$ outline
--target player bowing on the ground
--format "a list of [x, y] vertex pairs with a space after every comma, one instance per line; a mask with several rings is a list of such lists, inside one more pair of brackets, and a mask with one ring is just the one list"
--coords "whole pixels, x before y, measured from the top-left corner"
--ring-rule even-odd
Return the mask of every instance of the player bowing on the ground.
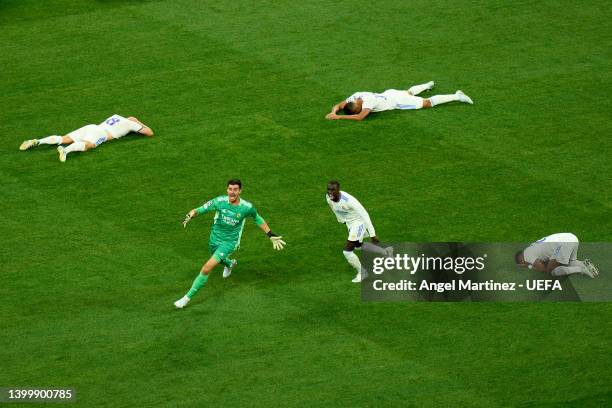
[[[64, 136], [53, 135], [40, 139], [25, 140], [20, 146], [20, 150], [27, 150], [42, 144], [59, 145], [57, 149], [59, 153], [59, 161], [65, 162], [68, 154], [72, 152], [77, 152], [86, 151], [95, 148], [103, 143], [114, 139], [118, 139], [132, 132], [134, 132], [151, 138], [154, 134], [151, 128], [147, 126], [134, 117], [130, 117], [126, 118], [119, 115], [115, 114], [98, 125], [92, 124], [82, 127]], [[68, 144], [68, 147], [62, 147], [61, 144]]]
[[558, 233], [543, 238], [533, 243], [523, 251], [516, 252], [515, 259], [517, 265], [543, 272], [549, 273], [556, 277], [579, 273], [594, 278], [599, 274], [597, 267], [588, 259], [581, 261], [577, 260], [577, 253], [579, 245], [578, 237], [571, 233]]
[[[454, 94], [444, 95], [436, 95], [426, 99], [416, 96], [424, 91], [430, 90], [434, 85], [434, 80], [424, 84], [414, 86], [406, 90], [389, 89], [380, 94], [369, 92], [359, 92], [355, 93], [343, 101], [333, 106], [331, 112], [326, 115], [326, 118], [331, 120], [344, 119], [361, 121], [371, 113], [380, 112], [390, 110], [414, 110], [424, 108], [431, 108], [438, 105], [455, 101], [471, 104], [473, 104], [473, 100], [459, 90]], [[336, 114], [341, 110], [343, 110], [344, 115]]]
[[253, 205], [240, 197], [242, 184], [240, 180], [232, 179], [227, 182], [227, 195], [217, 197], [207, 202], [200, 207], [191, 210], [185, 217], [183, 224], [184, 228], [192, 218], [210, 212], [215, 211], [214, 221], [209, 238], [209, 250], [212, 256], [202, 267], [200, 272], [193, 282], [191, 288], [186, 295], [174, 303], [177, 308], [183, 308], [199, 290], [207, 283], [210, 272], [221, 262], [224, 266], [223, 277], [227, 278], [231, 273], [232, 268], [236, 265], [237, 261], [229, 258], [231, 254], [239, 247], [240, 241], [246, 218], [253, 218], [260, 229], [264, 231], [270, 239], [275, 250], [283, 250], [285, 243], [281, 237], [273, 233], [266, 222], [258, 213]]
[[[358, 273], [352, 281], [356, 283], [360, 282], [367, 277], [367, 270], [362, 267], [359, 257], [353, 251], [360, 248], [364, 250], [386, 256], [393, 256], [393, 247], [383, 248], [377, 245], [379, 241], [376, 236], [375, 230], [368, 213], [362, 205], [356, 198], [345, 192], [340, 190], [340, 185], [338, 181], [333, 180], [328, 183], [326, 198], [339, 223], [345, 223], [348, 229], [348, 238], [343, 253], [348, 262]], [[365, 236], [370, 236], [372, 243], [363, 242]]]

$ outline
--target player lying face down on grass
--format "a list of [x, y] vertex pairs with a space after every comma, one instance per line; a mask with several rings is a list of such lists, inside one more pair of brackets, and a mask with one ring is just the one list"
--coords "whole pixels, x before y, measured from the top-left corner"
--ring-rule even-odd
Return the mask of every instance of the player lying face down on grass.
[[[331, 209], [334, 213], [339, 223], [346, 224], [348, 231], [348, 237], [343, 252], [344, 256], [348, 262], [358, 273], [352, 281], [356, 283], [360, 282], [367, 277], [367, 270], [362, 267], [359, 257], [354, 252], [355, 249], [361, 249], [387, 257], [393, 256], [393, 247], [382, 248], [378, 245], [379, 241], [376, 234], [368, 213], [358, 200], [354, 197], [346, 192], [340, 190], [340, 185], [338, 181], [332, 180], [327, 185], [327, 190], [326, 199]], [[362, 241], [366, 236], [370, 237], [372, 243]]]
[[[152, 137], [154, 134], [151, 128], [144, 124], [134, 117], [125, 117], [115, 114], [98, 125], [92, 124], [84, 126], [64, 136], [53, 135], [40, 139], [33, 139], [24, 141], [19, 148], [23, 151], [34, 147], [46, 144], [53, 145], [58, 145], [57, 150], [59, 154], [59, 161], [65, 162], [69, 153], [76, 152], [83, 152], [95, 148], [101, 144], [114, 139], [118, 139], [132, 132], [143, 136]], [[60, 146], [67, 143], [67, 147]]]
[[230, 276], [233, 267], [237, 264], [236, 260], [229, 257], [239, 248], [242, 232], [247, 218], [252, 218], [262, 231], [270, 238], [274, 250], [282, 250], [286, 244], [282, 239], [282, 236], [278, 236], [272, 232], [265, 220], [259, 215], [255, 207], [249, 202], [240, 197], [242, 185], [239, 179], [230, 179], [227, 184], [227, 195], [219, 196], [207, 202], [200, 207], [191, 210], [185, 217], [182, 223], [185, 229], [188, 222], [197, 216], [210, 212], [215, 211], [212, 229], [209, 238], [209, 251], [211, 256], [202, 267], [200, 272], [193, 282], [191, 288], [186, 295], [174, 303], [177, 308], [184, 308], [194, 295], [207, 283], [210, 272], [221, 262], [224, 266], [223, 277], [226, 278]]
[[[473, 104], [473, 100], [458, 89], [454, 94], [446, 95], [436, 95], [426, 99], [416, 96], [422, 92], [431, 90], [434, 85], [434, 80], [427, 83], [413, 86], [407, 90], [401, 90], [391, 89], [387, 90], [382, 93], [362, 92], [355, 93], [346, 99], [333, 106], [331, 112], [326, 115], [326, 119], [333, 120], [343, 119], [360, 121], [364, 119], [371, 113], [380, 112], [390, 110], [413, 110], [425, 108], [431, 108], [438, 105], [455, 101], [471, 104]], [[343, 115], [338, 114], [339, 111], [343, 111]]]
[[588, 258], [583, 261], [577, 260], [577, 253], [579, 245], [578, 237], [571, 233], [558, 233], [543, 238], [535, 242], [524, 250], [520, 251], [515, 254], [515, 261], [518, 266], [525, 267], [542, 272], [549, 273], [553, 276], [558, 277], [573, 274], [583, 274], [594, 279], [599, 273], [597, 268]]

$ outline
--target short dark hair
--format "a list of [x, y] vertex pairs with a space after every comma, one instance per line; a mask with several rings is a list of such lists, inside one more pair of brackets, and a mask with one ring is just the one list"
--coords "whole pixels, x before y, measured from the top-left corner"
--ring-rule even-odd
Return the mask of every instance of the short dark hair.
[[238, 185], [240, 189], [242, 188], [242, 184], [240, 179], [231, 179], [227, 182], [227, 186], [232, 185]]
[[357, 104], [354, 102], [347, 102], [344, 107], [343, 110], [345, 115], [352, 115], [357, 113]]
[[519, 262], [519, 257], [523, 255], [523, 251], [522, 250], [515, 253], [515, 263], [517, 264], [521, 264], [521, 262]]
[[330, 180], [328, 183], [328, 185], [333, 185], [337, 186], [338, 189], [340, 189], [340, 183], [336, 180]]

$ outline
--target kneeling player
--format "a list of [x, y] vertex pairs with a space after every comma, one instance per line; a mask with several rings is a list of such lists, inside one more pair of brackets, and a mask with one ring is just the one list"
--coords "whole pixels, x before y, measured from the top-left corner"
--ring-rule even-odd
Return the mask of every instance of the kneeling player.
[[[425, 108], [431, 108], [438, 105], [455, 101], [471, 104], [473, 104], [472, 99], [459, 90], [453, 94], [445, 95], [436, 95], [429, 98], [423, 98], [416, 96], [422, 92], [432, 89], [434, 85], [434, 80], [427, 83], [413, 86], [407, 90], [399, 90], [391, 89], [387, 90], [382, 93], [362, 92], [355, 93], [343, 101], [333, 106], [331, 112], [326, 115], [326, 119], [335, 120], [341, 119], [356, 120], [360, 121], [364, 119], [371, 113], [380, 112], [390, 110], [415, 110]], [[345, 115], [337, 114], [341, 109]]]
[[180, 299], [174, 303], [177, 308], [183, 308], [199, 290], [207, 283], [210, 272], [221, 262], [225, 267], [223, 274], [224, 279], [231, 274], [232, 268], [236, 265], [237, 261], [229, 257], [239, 246], [244, 224], [247, 217], [253, 218], [261, 230], [265, 232], [270, 239], [275, 250], [283, 250], [285, 243], [281, 237], [271, 232], [267, 223], [258, 213], [253, 205], [240, 197], [241, 189], [241, 180], [233, 179], [227, 182], [227, 195], [217, 197], [207, 202], [200, 207], [191, 210], [185, 217], [183, 224], [184, 228], [192, 218], [215, 210], [215, 214], [209, 240], [210, 259], [203, 265], [200, 272], [193, 282], [191, 289]]
[[[338, 181], [332, 180], [327, 184], [327, 193], [326, 198], [329, 205], [336, 216], [339, 223], [343, 223], [347, 225], [349, 235], [343, 253], [348, 262], [358, 273], [352, 281], [356, 283], [360, 282], [367, 277], [367, 270], [361, 266], [359, 258], [353, 251], [360, 248], [364, 250], [386, 256], [393, 256], [393, 247], [383, 248], [377, 245], [379, 241], [376, 236], [376, 234], [368, 213], [358, 200], [349, 194], [340, 190], [340, 185]], [[362, 241], [367, 235], [371, 238], [372, 243]]]
[[573, 274], [583, 274], [595, 279], [599, 272], [595, 265], [588, 259], [581, 261], [577, 260], [577, 253], [579, 245], [578, 237], [571, 233], [558, 233], [543, 238], [535, 242], [524, 250], [516, 253], [515, 258], [516, 265], [543, 272], [549, 273], [553, 276], [558, 277]]
[[[59, 145], [57, 149], [59, 153], [59, 161], [65, 162], [68, 154], [72, 152], [82, 151], [86, 151], [94, 148], [105, 142], [123, 137], [129, 133], [134, 132], [151, 138], [154, 134], [151, 128], [147, 126], [134, 117], [125, 118], [119, 115], [115, 114], [98, 125], [91, 124], [80, 128], [64, 136], [53, 135], [40, 139], [25, 140], [20, 146], [20, 150], [27, 150], [42, 144]], [[61, 144], [68, 144], [68, 147], [62, 147]]]

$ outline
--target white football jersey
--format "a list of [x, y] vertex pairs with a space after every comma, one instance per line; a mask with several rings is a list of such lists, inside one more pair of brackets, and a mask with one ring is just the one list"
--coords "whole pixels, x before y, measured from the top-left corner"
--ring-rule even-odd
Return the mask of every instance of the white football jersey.
[[368, 92], [357, 92], [352, 95], [346, 99], [346, 102], [354, 102], [358, 99], [362, 99], [362, 109], [369, 109], [373, 112], [379, 112], [388, 110], [392, 110], [396, 108], [396, 102], [392, 100], [385, 95], [376, 93]]
[[135, 122], [116, 114], [114, 114], [99, 125], [101, 127], [107, 131], [115, 139], [121, 138], [131, 132], [138, 132], [144, 127], [136, 122]]
[[573, 233], [558, 233], [543, 238], [531, 244], [523, 253], [525, 261], [532, 264], [537, 260], [546, 261], [553, 259], [562, 264], [567, 265], [572, 260], [577, 259], [578, 239]]
[[376, 236], [375, 231], [368, 213], [359, 201], [349, 194], [343, 191], [340, 191], [340, 198], [338, 202], [334, 202], [327, 194], [326, 199], [329, 205], [336, 216], [339, 223], [344, 223], [348, 226], [356, 222], [364, 224], [369, 236]]

